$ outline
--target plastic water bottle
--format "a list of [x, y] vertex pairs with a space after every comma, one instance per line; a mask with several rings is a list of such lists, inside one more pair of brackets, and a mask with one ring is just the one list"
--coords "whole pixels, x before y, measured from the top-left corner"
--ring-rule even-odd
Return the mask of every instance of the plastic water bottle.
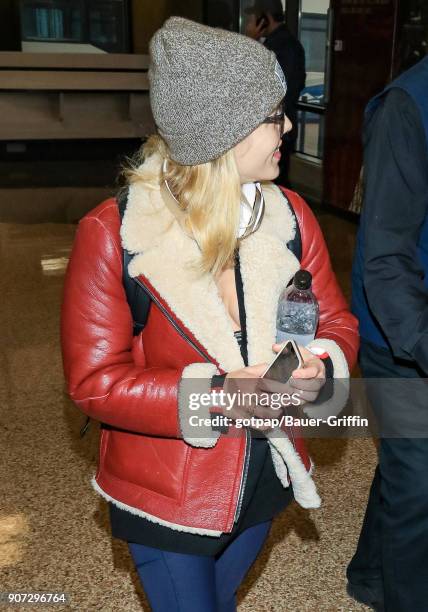
[[292, 338], [299, 345], [304, 346], [314, 339], [318, 324], [319, 316], [319, 306], [317, 300], [311, 290], [312, 276], [307, 270], [299, 270], [295, 275], [292, 284], [284, 290], [279, 298], [277, 316], [277, 334], [276, 341], [281, 343]]

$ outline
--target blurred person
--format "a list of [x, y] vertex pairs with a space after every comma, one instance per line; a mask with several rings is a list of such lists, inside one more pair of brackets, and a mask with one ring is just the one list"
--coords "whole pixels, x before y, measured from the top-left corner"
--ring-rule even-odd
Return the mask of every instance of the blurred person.
[[205, 21], [212, 27], [220, 28], [228, 30], [233, 30], [234, 26], [234, 20], [230, 0], [209, 0], [205, 6]]
[[[297, 391], [306, 403], [317, 400], [327, 377], [346, 378], [356, 356], [358, 342], [356, 323], [338, 286], [318, 223], [306, 203], [296, 194], [271, 183], [278, 175], [279, 150], [282, 134], [292, 128], [281, 107], [287, 84], [273, 52], [246, 37], [173, 17], [155, 34], [150, 45], [150, 101], [159, 133], [150, 138], [127, 175], [129, 184], [123, 222], [115, 199], [107, 200], [85, 216], [79, 225], [66, 276], [62, 315], [62, 345], [65, 375], [72, 399], [84, 413], [102, 422], [98, 471], [92, 485], [109, 503], [112, 535], [128, 542], [129, 549], [153, 611], [226, 612], [236, 611], [236, 592], [267, 538], [272, 519], [294, 499], [304, 507], [319, 507], [320, 501], [311, 474], [311, 463], [300, 437], [286, 429], [262, 430], [238, 427], [238, 418], [279, 416], [271, 407], [245, 403], [229, 413], [232, 422], [225, 432], [211, 426], [211, 407], [203, 404], [194, 413], [185, 388], [209, 394], [214, 388], [228, 391], [242, 380], [258, 385], [267, 364], [281, 347], [275, 343], [278, 296], [301, 266], [311, 272], [320, 308], [320, 321], [316, 337], [307, 347], [301, 347], [304, 363], [280, 389]], [[127, 271], [152, 299], [144, 329], [133, 335], [133, 323], [123, 284], [123, 248], [133, 255]], [[301, 230], [301, 261], [288, 246], [297, 233], [296, 220]], [[188, 428], [191, 414], [204, 420], [200, 425]]]
[[[353, 311], [359, 319], [361, 339], [360, 364], [363, 376], [368, 379], [378, 379], [371, 386], [370, 400], [379, 421], [394, 427], [407, 413], [422, 417], [421, 423], [426, 422], [427, 396], [412, 392], [428, 375], [428, 59], [424, 58], [394, 81], [367, 105], [364, 129], [364, 199], [353, 269]], [[357, 550], [347, 570], [349, 595], [376, 610], [391, 612], [426, 612], [428, 604], [428, 438], [410, 437], [399, 431], [397, 437], [380, 437], [379, 462], [374, 478]], [[400, 379], [407, 393], [397, 395], [389, 391], [392, 381], [383, 383], [383, 379]]]
[[305, 58], [305, 52], [301, 43], [289, 30], [286, 25], [284, 12], [281, 0], [256, 0], [255, 4], [244, 11], [247, 16], [245, 30], [245, 34], [256, 40], [262, 40], [266, 47], [274, 52], [289, 84], [285, 98], [284, 110], [292, 124], [292, 128], [284, 137], [281, 149], [280, 175], [277, 180], [278, 184], [289, 185], [288, 174], [291, 154], [294, 150], [298, 134], [298, 113], [297, 106], [300, 95], [305, 86], [306, 77]]

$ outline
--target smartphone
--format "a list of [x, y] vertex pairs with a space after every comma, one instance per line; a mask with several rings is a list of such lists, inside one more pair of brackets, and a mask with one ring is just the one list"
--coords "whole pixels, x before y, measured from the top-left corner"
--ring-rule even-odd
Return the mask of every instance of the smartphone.
[[298, 348], [296, 343], [292, 340], [288, 340], [280, 352], [276, 355], [274, 359], [263, 374], [262, 377], [282, 383], [286, 383], [290, 379], [292, 372], [296, 369], [303, 367], [303, 359]]
[[265, 14], [262, 14], [256, 21], [256, 25], [258, 28], [261, 24], [263, 27], [264, 28], [268, 26], [268, 20]]

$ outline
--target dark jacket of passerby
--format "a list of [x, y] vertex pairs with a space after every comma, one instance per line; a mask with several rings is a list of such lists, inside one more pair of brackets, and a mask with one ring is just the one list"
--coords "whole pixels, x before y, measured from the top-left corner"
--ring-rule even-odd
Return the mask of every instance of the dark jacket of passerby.
[[361, 338], [359, 361], [369, 401], [378, 425], [379, 447], [379, 465], [376, 469], [357, 549], [347, 569], [348, 594], [373, 609], [391, 612], [424, 611], [428, 600], [428, 522], [427, 518], [428, 496], [427, 478], [428, 456], [426, 397], [426, 378], [428, 371], [428, 107], [426, 92], [428, 88], [428, 57], [406, 72], [369, 103], [366, 113], [364, 159], [365, 196], [353, 270], [353, 311], [359, 318]]
[[414, 361], [428, 374], [428, 105], [426, 93], [428, 89], [428, 57], [395, 80], [378, 96], [369, 103], [366, 113], [365, 136], [365, 199], [353, 268], [353, 310], [360, 322], [361, 338], [391, 351], [395, 357]]

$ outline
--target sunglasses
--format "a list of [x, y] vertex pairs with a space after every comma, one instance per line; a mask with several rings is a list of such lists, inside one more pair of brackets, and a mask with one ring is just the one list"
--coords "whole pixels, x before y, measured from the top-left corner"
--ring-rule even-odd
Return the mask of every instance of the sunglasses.
[[266, 117], [262, 123], [279, 125], [280, 129], [280, 133], [283, 134], [284, 130], [285, 118], [285, 113], [282, 111]]

